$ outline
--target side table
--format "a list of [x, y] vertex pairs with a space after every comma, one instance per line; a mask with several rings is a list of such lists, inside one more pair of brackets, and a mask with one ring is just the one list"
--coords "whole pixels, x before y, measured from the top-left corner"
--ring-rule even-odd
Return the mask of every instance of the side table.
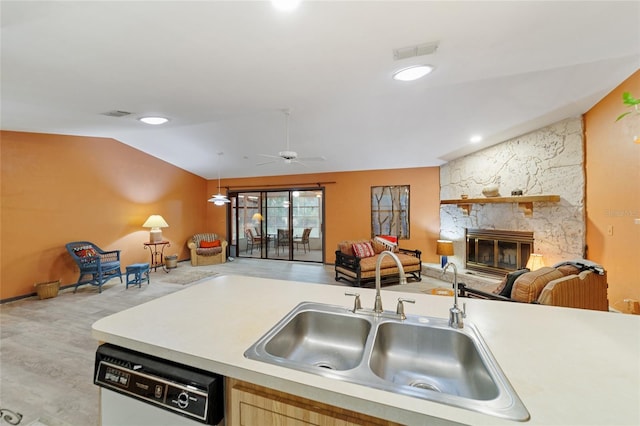
[[157, 267], [161, 267], [166, 273], [170, 273], [170, 269], [166, 268], [164, 261], [164, 250], [166, 247], [170, 247], [169, 241], [161, 241], [157, 242], [144, 242], [144, 248], [150, 250], [150, 254], [151, 258], [150, 268], [153, 268], [154, 272], [157, 270]]
[[150, 285], [150, 278], [149, 276], [150, 268], [148, 263], [137, 263], [130, 265], [126, 266], [126, 289], [128, 289], [128, 286], [137, 284], [139, 288], [145, 280]]

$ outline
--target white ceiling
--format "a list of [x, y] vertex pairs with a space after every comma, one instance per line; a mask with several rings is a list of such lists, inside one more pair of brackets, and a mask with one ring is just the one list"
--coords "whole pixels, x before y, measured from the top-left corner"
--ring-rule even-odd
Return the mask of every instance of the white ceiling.
[[[10, 130], [111, 137], [205, 178], [235, 177], [432, 166], [565, 118], [582, 114], [640, 67], [640, 2], [582, 1], [445, 2], [419, 1], [304, 1], [294, 13], [280, 13], [266, 1], [109, 1], [2, 1], [0, 5], [2, 27], [1, 128]], [[290, 147], [301, 156], [324, 156], [327, 160], [304, 165], [279, 163], [257, 166], [266, 159], [257, 154], [275, 154], [286, 149], [284, 108], [291, 108]], [[394, 70], [418, 63], [428, 63], [437, 67], [431, 75], [410, 84], [391, 80]], [[434, 55], [393, 61], [392, 49], [438, 40], [439, 47]], [[170, 117], [169, 124], [152, 127], [136, 120], [151, 113]], [[100, 115], [115, 109], [134, 113], [119, 119]], [[469, 145], [469, 136], [481, 133], [485, 139], [481, 144]]]

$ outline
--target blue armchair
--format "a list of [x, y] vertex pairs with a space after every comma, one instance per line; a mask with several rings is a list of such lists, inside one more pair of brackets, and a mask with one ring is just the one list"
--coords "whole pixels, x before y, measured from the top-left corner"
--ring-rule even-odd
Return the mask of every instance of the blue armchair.
[[102, 290], [102, 285], [110, 279], [115, 277], [119, 277], [122, 284], [122, 273], [120, 267], [120, 250], [108, 251], [104, 251], [94, 244], [87, 241], [77, 241], [66, 244], [66, 248], [77, 265], [80, 271], [80, 275], [74, 289], [74, 294], [79, 286], [87, 284], [98, 286], [100, 294]]

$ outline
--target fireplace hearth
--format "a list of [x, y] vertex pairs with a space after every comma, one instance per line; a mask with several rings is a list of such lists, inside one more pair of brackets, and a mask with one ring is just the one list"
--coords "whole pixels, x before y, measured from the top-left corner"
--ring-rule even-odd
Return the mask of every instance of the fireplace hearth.
[[501, 276], [509, 272], [524, 268], [533, 249], [534, 238], [532, 231], [513, 231], [486, 229], [466, 229], [466, 268], [493, 275]]

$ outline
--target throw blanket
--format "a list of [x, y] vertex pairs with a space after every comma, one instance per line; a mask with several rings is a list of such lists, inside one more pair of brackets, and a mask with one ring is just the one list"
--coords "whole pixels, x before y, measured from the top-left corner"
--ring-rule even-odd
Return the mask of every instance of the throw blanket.
[[578, 268], [582, 271], [586, 270], [590, 270], [599, 274], [600, 275], [604, 275], [605, 271], [602, 266], [594, 262], [584, 259], [575, 259], [577, 260], [566, 261], [555, 264], [554, 268], [565, 265], [569, 265], [574, 266]]
[[394, 251], [398, 244], [397, 243], [397, 238], [392, 236], [379, 235], [374, 238], [374, 239], [382, 244], [390, 251]]

